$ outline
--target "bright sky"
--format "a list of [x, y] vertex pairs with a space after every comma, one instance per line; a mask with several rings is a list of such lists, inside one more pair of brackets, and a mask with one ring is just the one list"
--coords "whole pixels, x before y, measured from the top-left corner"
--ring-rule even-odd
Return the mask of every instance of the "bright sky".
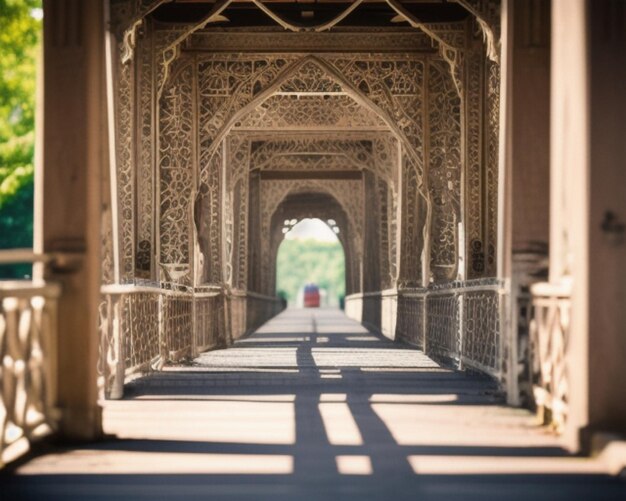
[[286, 239], [292, 240], [299, 239], [303, 240], [308, 239], [313, 239], [328, 242], [337, 242], [338, 238], [328, 225], [319, 219], [304, 219], [297, 223], [285, 236]]

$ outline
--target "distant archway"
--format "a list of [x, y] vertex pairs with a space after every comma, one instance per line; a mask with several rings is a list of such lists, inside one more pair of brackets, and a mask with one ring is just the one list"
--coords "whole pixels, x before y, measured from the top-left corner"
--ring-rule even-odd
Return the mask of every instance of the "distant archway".
[[278, 248], [276, 255], [276, 293], [287, 300], [290, 307], [303, 307], [302, 292], [305, 284], [316, 284], [320, 291], [320, 306], [342, 306], [346, 291], [346, 258], [343, 245], [338, 236], [341, 231], [334, 219], [305, 218], [300, 220], [294, 219], [284, 219], [282, 231], [284, 237]]

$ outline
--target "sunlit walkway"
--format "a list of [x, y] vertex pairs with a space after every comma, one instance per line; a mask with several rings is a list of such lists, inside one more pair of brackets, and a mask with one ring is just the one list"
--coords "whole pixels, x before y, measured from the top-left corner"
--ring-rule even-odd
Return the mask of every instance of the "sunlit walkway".
[[625, 484], [604, 474], [601, 463], [567, 456], [550, 435], [535, 428], [531, 414], [502, 406], [493, 383], [442, 368], [420, 352], [382, 339], [370, 333], [335, 310], [288, 310], [230, 349], [208, 352], [194, 361], [193, 366], [174, 367], [130, 384], [126, 400], [105, 403], [104, 418], [106, 432], [120, 439], [64, 450], [52, 450], [17, 467], [17, 475], [0, 477], [3, 499], [385, 499], [508, 499], [623, 499]]

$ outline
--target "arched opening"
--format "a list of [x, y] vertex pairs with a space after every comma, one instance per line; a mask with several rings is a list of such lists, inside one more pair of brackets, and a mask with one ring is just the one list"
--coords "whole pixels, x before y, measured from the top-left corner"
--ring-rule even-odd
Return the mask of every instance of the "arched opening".
[[287, 301], [289, 307], [301, 307], [305, 306], [304, 289], [308, 284], [315, 284], [319, 289], [321, 307], [342, 307], [346, 289], [345, 252], [337, 235], [341, 232], [334, 219], [323, 220], [316, 218], [306, 218], [299, 221], [295, 219], [285, 219], [282, 231], [285, 237], [279, 246], [276, 258], [276, 293]]

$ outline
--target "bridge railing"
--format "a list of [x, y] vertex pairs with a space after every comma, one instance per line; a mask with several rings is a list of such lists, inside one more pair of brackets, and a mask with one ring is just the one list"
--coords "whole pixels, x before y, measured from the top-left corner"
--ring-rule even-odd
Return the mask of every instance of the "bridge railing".
[[[388, 337], [404, 341], [424, 350], [429, 356], [459, 367], [465, 367], [485, 373], [501, 381], [505, 377], [501, 354], [503, 350], [503, 341], [500, 328], [502, 299], [505, 292], [500, 282], [495, 278], [438, 284], [427, 288], [391, 290], [376, 293], [354, 294], [346, 297], [346, 314], [352, 318], [378, 330]], [[366, 322], [366, 318], [380, 318], [380, 325], [372, 325]], [[373, 314], [365, 310], [374, 308], [380, 310], [380, 314]]]
[[565, 284], [537, 283], [531, 287], [533, 308], [534, 312], [530, 325], [531, 363], [534, 396], [540, 418], [544, 424], [552, 426], [557, 432], [562, 432], [567, 418], [568, 410], [568, 397], [569, 389], [566, 359], [570, 328], [571, 298], [571, 290], [569, 285]]
[[139, 376], [162, 368], [167, 362], [179, 362], [193, 358], [199, 353], [218, 346], [224, 346], [233, 340], [256, 328], [282, 310], [282, 303], [279, 298], [242, 291], [231, 291], [227, 293], [221, 287], [205, 286], [196, 288], [155, 283], [140, 285], [136, 284], [106, 285], [101, 288], [100, 321], [101, 342], [98, 372], [100, 388], [106, 398], [116, 399], [123, 396], [124, 384]]
[[[55, 429], [58, 417], [55, 407], [56, 397], [57, 303], [61, 290], [58, 284], [27, 280], [0, 281], [0, 467], [27, 451], [34, 440], [50, 433]], [[44, 261], [47, 257], [27, 251], [14, 250], [0, 252], [0, 264], [7, 264]]]
[[275, 296], [269, 296], [250, 291], [232, 290], [229, 295], [231, 314], [230, 312], [232, 340], [235, 340], [248, 333], [253, 331], [284, 309], [284, 304], [282, 300]]

